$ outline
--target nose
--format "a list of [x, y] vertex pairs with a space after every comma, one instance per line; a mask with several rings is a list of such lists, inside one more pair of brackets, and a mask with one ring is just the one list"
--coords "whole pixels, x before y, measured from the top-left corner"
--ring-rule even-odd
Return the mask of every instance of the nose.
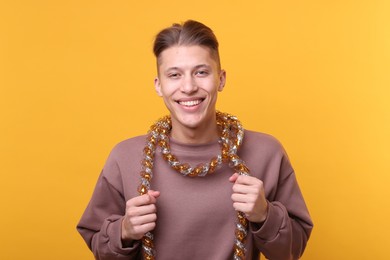
[[181, 92], [186, 94], [190, 94], [196, 92], [198, 89], [198, 87], [195, 79], [191, 76], [187, 76], [183, 78], [183, 81], [181, 85]]

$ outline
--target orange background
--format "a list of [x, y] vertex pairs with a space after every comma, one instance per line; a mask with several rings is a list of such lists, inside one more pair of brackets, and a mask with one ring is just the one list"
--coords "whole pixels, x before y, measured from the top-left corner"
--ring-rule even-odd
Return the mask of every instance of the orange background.
[[219, 97], [218, 109], [237, 115], [246, 128], [272, 134], [283, 143], [289, 154], [315, 224], [315, 228], [303, 259], [390, 259], [389, 247], [390, 215], [389, 198], [390, 162], [390, 2], [385, 0], [293, 1], [131, 1], [38, 1], [0, 1], [0, 160], [1, 164], [0, 201], [2, 232], [0, 239], [0, 259], [93, 259], [75, 227], [90, 197], [97, 178], [111, 148], [122, 139], [145, 133], [154, 120], [167, 113], [162, 101], [154, 92], [155, 61], [151, 50], [154, 35], [162, 28], [190, 18], [201, 21], [213, 28], [221, 44], [222, 65], [227, 71], [227, 85]]

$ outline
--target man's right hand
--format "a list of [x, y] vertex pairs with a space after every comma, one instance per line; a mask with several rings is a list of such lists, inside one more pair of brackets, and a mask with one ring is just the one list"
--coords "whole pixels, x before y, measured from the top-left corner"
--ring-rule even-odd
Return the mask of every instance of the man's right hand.
[[123, 242], [130, 242], [133, 240], [140, 240], [144, 235], [146, 233], [154, 229], [156, 225], [157, 216], [156, 213], [156, 203], [157, 199], [160, 195], [160, 192], [158, 191], [149, 190], [148, 193], [131, 199], [126, 202], [126, 212], [122, 222], [122, 233], [121, 237]]

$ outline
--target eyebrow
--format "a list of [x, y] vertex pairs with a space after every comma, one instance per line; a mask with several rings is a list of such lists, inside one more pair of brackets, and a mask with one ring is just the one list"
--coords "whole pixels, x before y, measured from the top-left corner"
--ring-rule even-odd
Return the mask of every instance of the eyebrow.
[[[210, 65], [204, 64], [198, 64], [200, 65], [196, 65], [193, 69], [197, 69], [205, 67], [206, 68], [210, 69], [211, 67]], [[178, 67], [170, 67], [168, 68], [164, 71], [176, 70], [180, 70], [180, 68]]]
[[195, 65], [195, 69], [198, 69], [204, 67], [209, 69], [210, 67], [211, 69], [211, 66], [206, 64], [200, 64], [196, 66]]

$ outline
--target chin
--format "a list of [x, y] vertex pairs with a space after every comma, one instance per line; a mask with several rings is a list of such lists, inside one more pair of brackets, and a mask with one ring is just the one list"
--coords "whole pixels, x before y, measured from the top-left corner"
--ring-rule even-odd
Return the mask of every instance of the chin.
[[203, 115], [179, 115], [175, 120], [178, 124], [186, 128], [193, 129], [195, 129], [199, 127], [205, 121]]
[[183, 119], [185, 120], [180, 120], [179, 123], [183, 126], [187, 128], [194, 129], [198, 128], [201, 125], [202, 121], [200, 120], [189, 120]]

